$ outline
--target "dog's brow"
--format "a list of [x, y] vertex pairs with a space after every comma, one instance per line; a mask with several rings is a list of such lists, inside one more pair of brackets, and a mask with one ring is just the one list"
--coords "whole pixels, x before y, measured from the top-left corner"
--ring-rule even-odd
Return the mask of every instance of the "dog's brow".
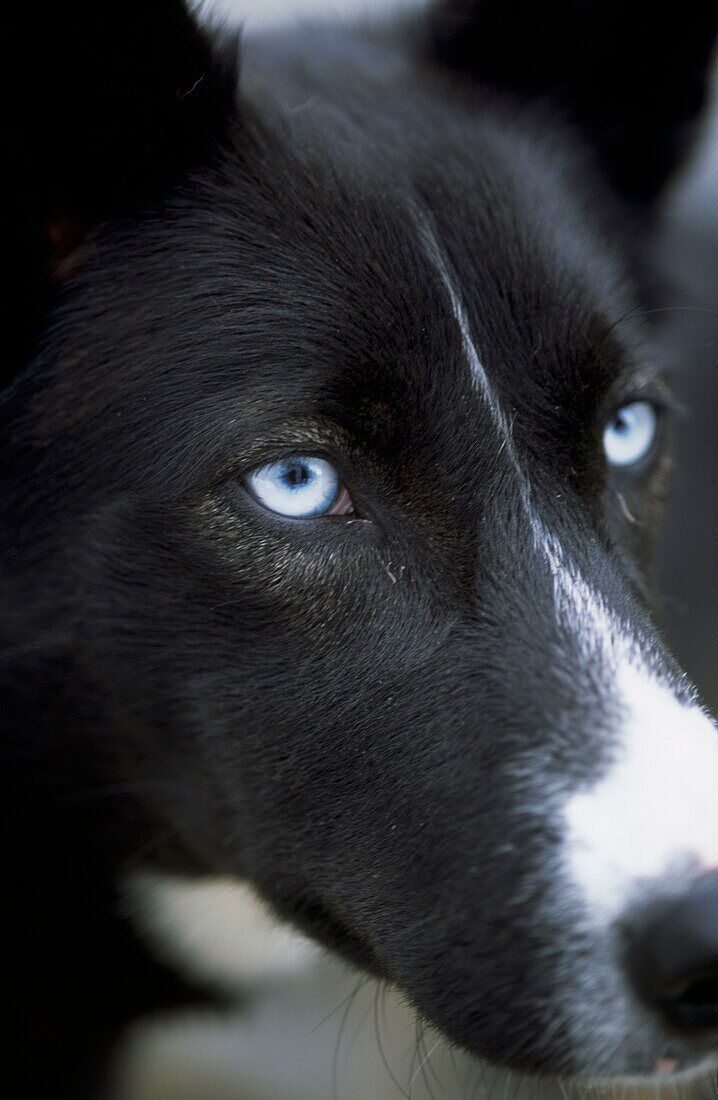
[[417, 227], [428, 258], [439, 275], [448, 295], [461, 337], [462, 347], [469, 365], [472, 381], [484, 396], [497, 426], [506, 438], [510, 433], [510, 428], [506, 417], [492, 388], [484, 366], [480, 359], [471, 333], [467, 312], [458, 289], [457, 282], [450, 270], [448, 261], [440, 246], [426, 214], [418, 209], [413, 211]]
[[457, 287], [457, 283], [450, 270], [449, 263], [430, 224], [428, 215], [416, 206], [412, 211], [419, 234], [428, 258], [439, 275], [448, 294], [461, 337], [463, 350], [469, 364], [472, 381], [482, 394], [488, 406], [493, 421], [502, 440], [500, 450], [505, 452], [518, 480], [522, 503], [533, 533], [535, 546], [545, 554], [545, 533], [543, 525], [534, 509], [529, 481], [522, 467], [514, 444], [513, 433], [513, 423], [509, 421], [491, 385], [485, 369], [479, 358], [471, 333], [467, 313]]

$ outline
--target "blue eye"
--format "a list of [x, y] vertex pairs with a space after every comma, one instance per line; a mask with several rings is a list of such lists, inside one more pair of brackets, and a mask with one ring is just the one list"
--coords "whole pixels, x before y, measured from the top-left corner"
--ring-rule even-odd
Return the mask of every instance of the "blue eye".
[[603, 447], [610, 466], [626, 468], [637, 464], [649, 454], [656, 438], [658, 426], [658, 418], [654, 405], [645, 401], [635, 401], [620, 408], [606, 425], [603, 436]]
[[256, 499], [269, 510], [280, 515], [296, 518], [310, 518], [330, 514], [346, 514], [351, 511], [351, 501], [335, 468], [327, 461], [318, 457], [296, 456], [272, 462], [257, 469], [249, 475], [246, 482], [247, 486]]

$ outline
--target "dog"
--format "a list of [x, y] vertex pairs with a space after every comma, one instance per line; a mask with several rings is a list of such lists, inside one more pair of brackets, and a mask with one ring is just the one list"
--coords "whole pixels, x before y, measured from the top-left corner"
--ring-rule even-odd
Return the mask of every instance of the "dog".
[[128, 882], [222, 877], [250, 885], [273, 914], [366, 972], [395, 984], [419, 1016], [477, 1059], [544, 1077], [657, 1080], [710, 1062], [718, 1044], [718, 734], [657, 626], [650, 562], [669, 476], [672, 402], [649, 321], [662, 292], [652, 259], [663, 195], [688, 154], [705, 99], [718, 11], [689, 3], [678, 17], [637, 3], [559, 0], [550, 9], [517, 0], [450, 0], [378, 20], [307, 26], [244, 39], [200, 28], [179, 0], [126, 1], [118, 6], [61, 5], [41, 17], [23, 10], [5, 81], [9, 303], [3, 400], [3, 721], [9, 999], [17, 1029], [7, 1046], [31, 1097], [96, 1096], [118, 1037], [131, 1021], [204, 992], [150, 949], [128, 902]]

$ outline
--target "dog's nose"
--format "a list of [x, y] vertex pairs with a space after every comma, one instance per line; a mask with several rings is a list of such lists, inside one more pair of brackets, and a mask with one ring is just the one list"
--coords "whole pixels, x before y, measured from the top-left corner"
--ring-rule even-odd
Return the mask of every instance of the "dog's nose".
[[718, 1027], [718, 871], [712, 871], [701, 876], [683, 894], [650, 905], [639, 914], [627, 930], [628, 966], [636, 989], [643, 1001], [660, 1013], [668, 1023], [685, 1031], [696, 1031]]

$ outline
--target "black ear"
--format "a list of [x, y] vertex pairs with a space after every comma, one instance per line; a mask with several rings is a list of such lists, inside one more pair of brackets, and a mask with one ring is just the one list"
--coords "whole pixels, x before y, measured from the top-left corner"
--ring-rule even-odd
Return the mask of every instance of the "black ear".
[[472, 0], [441, 0], [430, 12], [427, 47], [433, 59], [444, 66], [473, 76], [482, 83], [512, 93], [520, 98], [549, 100], [583, 129], [592, 142], [612, 183], [628, 199], [645, 205], [655, 199], [687, 152], [697, 118], [705, 102], [714, 42], [718, 25], [718, 4], [705, 0], [689, 0], [677, 5], [631, 0]]
[[156, 200], [192, 165], [208, 160], [232, 113], [236, 83], [234, 42], [213, 45], [201, 32], [181, 0], [80, 0], [38, 6], [20, 3], [11, 45], [6, 41], [3, 75], [4, 200], [6, 277], [12, 286], [10, 307], [16, 346], [8, 350], [19, 366], [32, 340], [33, 321], [45, 306], [53, 278], [96, 225]]

